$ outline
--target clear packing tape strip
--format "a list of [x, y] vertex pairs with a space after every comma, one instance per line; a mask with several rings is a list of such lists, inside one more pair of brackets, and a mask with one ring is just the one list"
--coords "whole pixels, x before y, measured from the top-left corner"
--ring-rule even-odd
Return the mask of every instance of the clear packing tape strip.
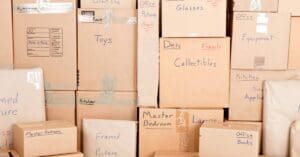
[[269, 18], [266, 13], [257, 13], [256, 29], [256, 32], [259, 33], [268, 33], [268, 28]]
[[75, 5], [71, 2], [51, 2], [51, 0], [37, 0], [35, 1], [37, 2], [33, 3], [20, 4], [16, 6], [13, 6], [17, 13], [30, 14], [62, 14], [71, 12], [75, 9]]
[[261, 0], [251, 0], [250, 3], [250, 11], [260, 11], [262, 8]]

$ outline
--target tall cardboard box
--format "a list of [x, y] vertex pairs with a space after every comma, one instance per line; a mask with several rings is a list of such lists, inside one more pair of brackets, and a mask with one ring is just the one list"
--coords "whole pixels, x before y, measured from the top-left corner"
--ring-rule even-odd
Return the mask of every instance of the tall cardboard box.
[[229, 101], [229, 87], [230, 53], [230, 38], [162, 38], [160, 48], [160, 107], [165, 108], [222, 108], [227, 106]]
[[0, 32], [1, 36], [0, 37], [0, 68], [13, 68], [13, 53], [12, 26], [12, 4], [11, 0], [2, 0], [0, 3], [0, 23], [1, 27]]
[[85, 9], [96, 8], [107, 9], [111, 8], [120, 9], [136, 9], [136, 0], [80, 0], [81, 8]]
[[232, 53], [231, 65], [232, 69], [245, 69], [274, 70], [287, 70], [288, 56], [289, 43], [290, 31], [290, 14], [266, 13], [242, 12], [235, 12], [233, 16]]
[[153, 157], [156, 151], [164, 150], [165, 151], [179, 151], [198, 152], [199, 136], [199, 130], [200, 126], [204, 123], [211, 123], [222, 122], [224, 113], [223, 109], [213, 110], [196, 110], [174, 109], [152, 109], [140, 108], [139, 119], [139, 157]]
[[300, 69], [300, 47], [299, 43], [300, 39], [300, 17], [292, 17], [291, 20], [291, 28], [290, 39], [289, 56], [289, 69]]
[[14, 12], [13, 10], [14, 34], [14, 68], [27, 68], [40, 67], [44, 70], [45, 82], [45, 90], [76, 90], [77, 86], [77, 78], [76, 55], [77, 51], [76, 32], [76, 0], [55, 0], [47, 1], [25, 0], [13, 0]]
[[77, 152], [77, 130], [75, 125], [69, 122], [61, 121], [45, 121], [47, 122], [23, 123], [18, 123], [13, 127], [14, 131], [14, 148], [18, 154], [23, 157], [46, 156], [71, 153]]
[[229, 124], [225, 123], [215, 124], [205, 124], [200, 128], [200, 141], [199, 156], [208, 157], [219, 157], [221, 152], [222, 156], [223, 157], [257, 157], [259, 154], [260, 144], [261, 132], [261, 128], [256, 125], [235, 124], [231, 123]]
[[20, 70], [0, 70], [0, 133], [0, 151], [11, 149], [13, 146], [13, 132], [12, 128], [13, 124], [20, 122], [24, 122], [45, 121], [45, 105], [44, 94], [43, 71], [40, 69], [24, 69]]
[[165, 37], [226, 37], [226, 11], [227, 5], [226, 0], [212, 1], [185, 0], [180, 1], [166, 0], [162, 0], [162, 36]]
[[277, 12], [278, 10], [278, 6], [279, 0], [233, 0], [233, 11], [236, 12], [271, 12]]
[[227, 0], [208, 1], [190, 0], [182, 0], [178, 1], [170, 0], [162, 0], [162, 36], [165, 37], [224, 37], [226, 36]]
[[159, 152], [155, 152], [155, 156], [153, 157], [199, 157], [199, 153], [195, 152], [184, 152], [168, 151], [157, 151]]
[[134, 121], [125, 121], [109, 120], [105, 120], [83, 119], [84, 147], [84, 157], [106, 156], [127, 157], [136, 157], [137, 145], [137, 123]]
[[86, 91], [77, 91], [77, 123], [79, 135], [78, 137], [78, 141], [79, 146], [81, 145], [82, 121], [84, 119], [97, 119], [120, 120], [127, 120], [136, 121], [137, 119], [136, 93], [132, 92], [106, 92]]
[[292, 16], [300, 16], [300, 1], [296, 0], [281, 0], [279, 1], [279, 5], [278, 12], [281, 13], [291, 13]]
[[138, 79], [137, 83], [138, 91], [138, 105], [140, 106], [157, 107], [158, 101], [158, 95], [159, 73], [159, 16], [159, 12], [160, 0], [139, 0], [138, 19]]
[[136, 75], [137, 55], [137, 31], [136, 10], [132, 9], [114, 9], [110, 10], [102, 9], [79, 9], [78, 14], [78, 57], [79, 79], [79, 90], [94, 90], [117, 91], [136, 91], [137, 89], [136, 81], [137, 73]]
[[55, 120], [62, 120], [70, 122], [75, 125], [75, 100], [76, 102], [75, 95], [75, 91], [47, 91], [45, 92], [46, 96], [46, 113], [47, 119], [48, 121]]
[[264, 81], [269, 80], [282, 80], [291, 79], [300, 76], [300, 71], [291, 70], [285, 71], [264, 71], [242, 70], [232, 70], [231, 73], [230, 96], [229, 115], [229, 120], [252, 121], [262, 121], [263, 111], [263, 85]]

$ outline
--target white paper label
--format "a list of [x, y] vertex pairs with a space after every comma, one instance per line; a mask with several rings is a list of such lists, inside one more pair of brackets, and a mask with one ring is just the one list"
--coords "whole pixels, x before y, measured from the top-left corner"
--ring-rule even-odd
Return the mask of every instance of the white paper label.
[[59, 14], [71, 12], [74, 8], [74, 7], [73, 3], [69, 2], [52, 2], [41, 0], [37, 0], [36, 3], [30, 3], [19, 5], [16, 6], [15, 9], [18, 13], [33, 14]]

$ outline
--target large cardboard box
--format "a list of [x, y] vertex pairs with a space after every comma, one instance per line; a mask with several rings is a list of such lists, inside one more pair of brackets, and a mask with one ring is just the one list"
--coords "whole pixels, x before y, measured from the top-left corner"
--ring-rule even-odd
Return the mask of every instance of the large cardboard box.
[[[79, 152], [75, 153], [62, 154], [58, 155], [44, 156], [45, 157], [83, 157], [83, 153]], [[2, 156], [1, 151], [0, 153], [0, 157], [15, 157], [20, 157], [20, 156], [16, 151], [12, 150], [4, 154], [3, 155], [5, 156]]]
[[215, 110], [196, 110], [174, 109], [152, 109], [140, 108], [139, 119], [139, 157], [153, 157], [156, 151], [164, 150], [165, 151], [179, 151], [198, 152], [199, 136], [199, 130], [200, 126], [204, 123], [211, 123], [222, 122], [224, 113], [223, 109]]
[[2, 0], [0, 3], [0, 23], [1, 27], [0, 32], [1, 36], [0, 37], [0, 68], [6, 68], [4, 69], [11, 68], [9, 69], [13, 68], [13, 53], [12, 26], [12, 1], [10, 0]]
[[75, 125], [69, 122], [61, 121], [45, 121], [47, 122], [24, 123], [19, 123], [13, 126], [14, 134], [14, 150], [22, 157], [46, 156], [60, 154], [73, 153], [77, 152], [77, 130]]
[[155, 156], [153, 157], [199, 157], [199, 153], [195, 152], [184, 152], [168, 151], [157, 151], [159, 152], [155, 152]]
[[264, 81], [269, 80], [284, 80], [294, 78], [300, 75], [300, 71], [291, 70], [285, 71], [263, 71], [241, 70], [232, 70], [231, 73], [230, 96], [229, 115], [229, 120], [253, 121], [262, 121], [263, 97], [263, 85]]
[[162, 38], [160, 48], [160, 107], [165, 108], [175, 107], [180, 108], [222, 108], [228, 106], [229, 95], [230, 45], [230, 38]]
[[97, 8], [108, 9], [112, 8], [125, 9], [135, 9], [136, 7], [136, 0], [80, 0], [80, 8], [86, 9]]
[[132, 92], [106, 92], [86, 91], [77, 91], [77, 123], [79, 135], [78, 138], [78, 144], [81, 145], [82, 121], [84, 119], [98, 119], [119, 120], [129, 120], [136, 121], [137, 119], [136, 93]]
[[137, 145], [137, 123], [134, 121], [121, 121], [105, 120], [83, 119], [84, 147], [84, 157], [107, 156], [130, 157], [136, 157]]
[[285, 80], [283, 81], [266, 81], [264, 88], [264, 111], [263, 122], [264, 120], [263, 127], [263, 154], [271, 156], [280, 157], [288, 157], [289, 153], [289, 136], [291, 124], [298, 119], [299, 113], [299, 109], [300, 99], [299, 101], [300, 94], [299, 89], [300, 91], [300, 80]]
[[13, 14], [14, 18], [14, 68], [27, 68], [40, 67], [44, 69], [45, 83], [45, 90], [75, 90], [77, 87], [77, 81], [76, 54], [77, 50], [76, 45], [77, 44], [76, 39], [76, 0], [55, 0], [47, 1], [25, 0], [13, 0], [14, 10]]
[[20, 70], [1, 70], [0, 73], [0, 136], [0, 151], [5, 150], [11, 149], [13, 146], [13, 139], [12, 141], [13, 133], [12, 127], [14, 123], [22, 122], [41, 121], [45, 121], [45, 107], [44, 92], [43, 73], [41, 69], [24, 69]]
[[[116, 9], [112, 10], [98, 9], [79, 9], [78, 14], [79, 21], [78, 22], [78, 57], [79, 79], [79, 90], [94, 90], [117, 91], [137, 91], [136, 83], [137, 47], [137, 37], [136, 10], [132, 9]], [[125, 36], [127, 40], [124, 40]]]
[[293, 17], [294, 16], [300, 16], [300, 1], [296, 0], [281, 0], [279, 1], [279, 5], [278, 12], [281, 13], [291, 13]]
[[[223, 157], [257, 157], [259, 154], [260, 145], [261, 129], [259, 126], [255, 125], [235, 124], [231, 123], [229, 124], [225, 123], [215, 124], [205, 124], [200, 128], [200, 141], [199, 156], [208, 157], [219, 157], [221, 152]], [[216, 152], [216, 148], [218, 149]]]
[[235, 12], [233, 18], [232, 51], [232, 62], [231, 60], [232, 69], [245, 69], [274, 70], [283, 70], [287, 69], [288, 57], [289, 42], [290, 32], [290, 14], [265, 13], [243, 12]]
[[291, 28], [290, 39], [289, 56], [289, 69], [300, 69], [300, 47], [299, 43], [300, 39], [300, 17], [292, 17], [291, 20]]
[[162, 0], [162, 36], [165, 37], [226, 37], [227, 0], [201, 1], [203, 0], [182, 0], [178, 1], [172, 0]]
[[75, 100], [76, 102], [75, 95], [75, 91], [46, 91], [46, 113], [47, 119], [48, 121], [53, 120], [61, 120], [68, 121], [75, 125]]
[[236, 12], [242, 11], [243, 12], [277, 12], [278, 10], [278, 6], [279, 0], [233, 0], [233, 11]]
[[157, 107], [158, 101], [158, 95], [159, 73], [159, 16], [159, 12], [160, 0], [139, 0], [138, 19], [138, 79], [137, 83], [138, 91], [138, 105], [140, 106]]

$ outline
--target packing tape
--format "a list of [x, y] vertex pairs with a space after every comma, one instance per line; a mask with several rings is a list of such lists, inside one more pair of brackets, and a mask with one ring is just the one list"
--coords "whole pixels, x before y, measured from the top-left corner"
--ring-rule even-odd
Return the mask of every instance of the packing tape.
[[269, 18], [268, 18], [266, 13], [257, 13], [256, 29], [256, 32], [259, 33], [268, 33], [268, 28]]
[[36, 90], [40, 90], [41, 89], [42, 81], [43, 81], [42, 78], [42, 72], [40, 71], [30, 71], [28, 72], [27, 73], [27, 83], [34, 85], [34, 86]]
[[15, 6], [15, 8], [16, 12], [26, 14], [59, 14], [68, 13], [74, 10], [75, 8], [75, 7], [72, 2], [52, 2], [49, 0], [36, 0], [36, 3], [28, 3]]
[[251, 0], [250, 3], [250, 11], [259, 11], [263, 8], [260, 8], [263, 6], [261, 4], [261, 0]]

